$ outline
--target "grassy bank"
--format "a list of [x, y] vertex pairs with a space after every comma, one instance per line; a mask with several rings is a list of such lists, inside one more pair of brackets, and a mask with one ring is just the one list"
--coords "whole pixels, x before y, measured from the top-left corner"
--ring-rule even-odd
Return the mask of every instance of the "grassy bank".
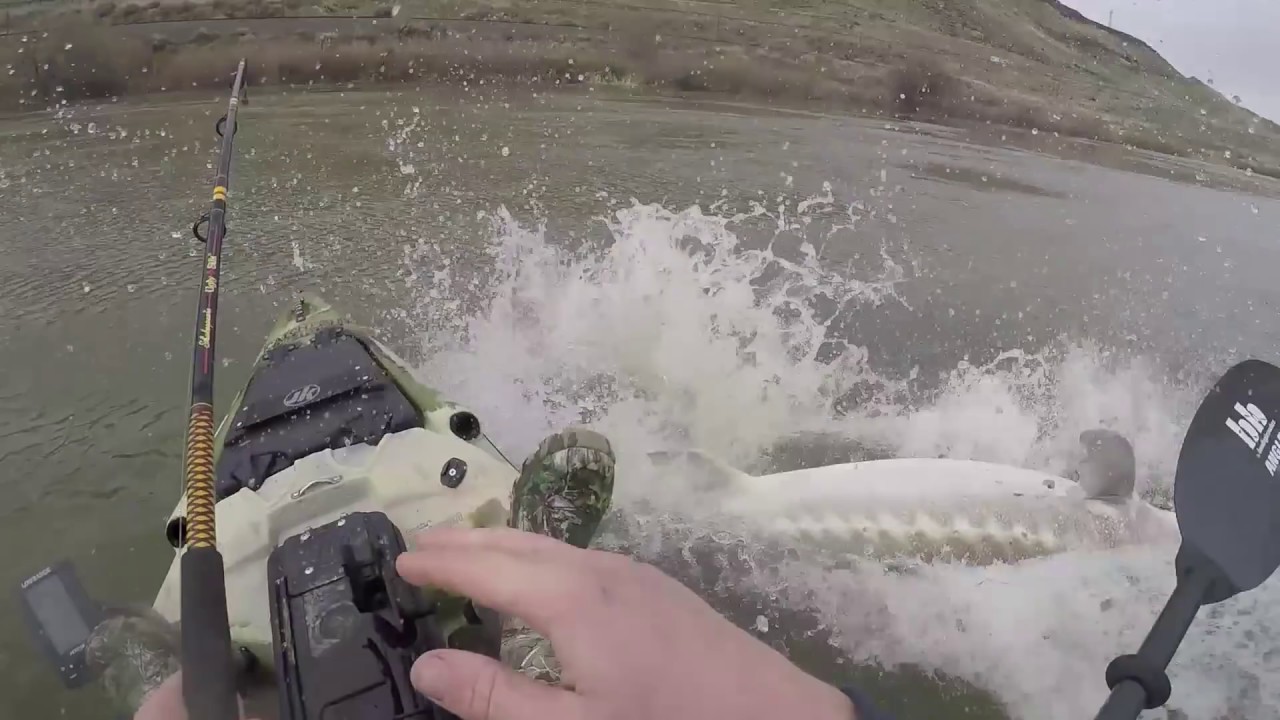
[[[0, 102], [9, 109], [42, 108], [66, 101], [219, 86], [238, 56], [249, 56], [254, 83], [291, 86], [386, 83], [532, 83], [544, 86], [617, 82], [661, 91], [782, 101], [830, 110], [959, 125], [994, 125], [1131, 146], [1171, 155], [1190, 157], [1280, 177], [1280, 129], [1235, 107], [1195, 81], [1182, 78], [1155, 54], [1062, 15], [1042, 0], [978, 0], [1005, 10], [1022, 5], [1054, 14], [1035, 21], [1064, 38], [1062, 46], [1093, 60], [1066, 66], [1042, 44], [1022, 49], [1005, 30], [997, 48], [963, 17], [938, 18], [919, 8], [915, 16], [866, 13], [853, 17], [797, 11], [782, 22], [745, 4], [717, 14], [662, 8], [662, 0], [640, 9], [622, 4], [513, 2], [503, 5], [430, 6], [451, 19], [414, 19], [399, 7], [358, 0], [321, 0], [321, 5], [305, 5], [303, 0], [129, 0], [105, 0], [43, 17], [41, 31], [6, 38], [0, 54], [10, 73], [0, 76]], [[316, 19], [331, 11], [365, 13], [363, 18]]]
[[299, 31], [283, 37], [259, 37], [248, 27], [223, 26], [221, 34], [202, 27], [181, 43], [159, 34], [145, 37], [92, 21], [78, 21], [32, 36], [2, 59], [14, 72], [0, 80], [0, 95], [12, 106], [37, 108], [68, 101], [219, 86], [239, 56], [249, 57], [252, 82], [261, 85], [298, 85], [438, 81], [448, 82], [623, 83], [684, 91], [819, 103], [877, 115], [971, 119], [1078, 134], [1103, 132], [1102, 124], [1077, 117], [1053, 117], [1032, 103], [1019, 104], [961, 85], [936, 63], [922, 62], [841, 76], [813, 63], [797, 63], [756, 48], [727, 44], [710, 47], [673, 44], [643, 30], [599, 36], [587, 32], [544, 37], [458, 33], [434, 24], [399, 24], [393, 31], [348, 35]]
[[[727, 44], [713, 47], [679, 46], [642, 30], [600, 37], [581, 33], [542, 38], [498, 37], [458, 33], [430, 24], [402, 24], [393, 32], [347, 36], [302, 31], [283, 37], [260, 38], [247, 28], [224, 27], [225, 35], [202, 28], [180, 43], [158, 34], [148, 38], [103, 24], [85, 21], [68, 23], [19, 45], [20, 53], [2, 58], [16, 71], [0, 81], [0, 95], [13, 107], [41, 108], [62, 102], [224, 85], [237, 57], [248, 56], [252, 82], [261, 85], [434, 82], [518, 82], [563, 85], [583, 83], [622, 83], [686, 92], [793, 101], [868, 114], [951, 122], [984, 122], [1109, 141], [1126, 139], [1098, 118], [1074, 113], [1059, 114], [1033, 100], [1012, 97], [956, 79], [938, 63], [923, 59], [896, 66], [873, 67], [853, 74], [832, 72], [820, 61], [796, 62], [761, 49]], [[1169, 152], [1179, 151], [1152, 138], [1142, 146]]]

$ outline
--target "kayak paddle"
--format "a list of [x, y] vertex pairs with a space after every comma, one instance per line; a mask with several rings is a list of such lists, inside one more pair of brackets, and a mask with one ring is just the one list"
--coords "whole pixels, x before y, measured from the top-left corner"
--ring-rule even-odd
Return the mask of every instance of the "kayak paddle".
[[[214, 127], [221, 141], [210, 212], [192, 227], [197, 238], [204, 241], [205, 250], [195, 330], [190, 409], [184, 452], [185, 523], [184, 540], [185, 549], [181, 562], [181, 631], [184, 700], [190, 720], [237, 720], [239, 716], [225, 587], [224, 563], [216, 544], [214, 467], [215, 445], [213, 386], [215, 363], [215, 335], [222, 243], [225, 233], [226, 202], [238, 105], [245, 93], [245, 60], [241, 59], [234, 78], [227, 114]], [[198, 227], [207, 221], [207, 236], [200, 235]]]
[[1211, 389], [1192, 420], [1180, 451], [1174, 485], [1175, 512], [1183, 539], [1175, 560], [1177, 582], [1173, 592], [1136, 654], [1119, 656], [1108, 665], [1105, 676], [1111, 693], [1095, 720], [1131, 720], [1143, 710], [1161, 707], [1171, 695], [1171, 684], [1165, 671], [1202, 605], [1217, 603], [1262, 584], [1280, 565], [1280, 448], [1276, 422], [1280, 419], [1280, 368], [1254, 358], [1234, 366]]

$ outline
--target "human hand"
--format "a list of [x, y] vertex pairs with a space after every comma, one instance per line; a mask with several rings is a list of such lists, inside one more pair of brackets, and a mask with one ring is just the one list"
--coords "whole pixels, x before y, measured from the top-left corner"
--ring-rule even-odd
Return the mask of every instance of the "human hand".
[[809, 720], [855, 720], [852, 704], [843, 693], [800, 670], [779, 653], [727, 621], [690, 590], [653, 567], [614, 553], [580, 549], [544, 536], [514, 530], [442, 528], [421, 533], [416, 550], [399, 556], [396, 569], [406, 580], [463, 595], [484, 606], [521, 619], [550, 640], [563, 667], [563, 685], [555, 688], [521, 675], [494, 659], [458, 650], [436, 650], [421, 656], [413, 667], [412, 680], [418, 691], [465, 720], [744, 720], [800, 717]]
[[184, 720], [187, 716], [182, 694], [182, 686], [181, 671], [170, 676], [145, 697], [144, 701], [135, 714], [133, 720]]

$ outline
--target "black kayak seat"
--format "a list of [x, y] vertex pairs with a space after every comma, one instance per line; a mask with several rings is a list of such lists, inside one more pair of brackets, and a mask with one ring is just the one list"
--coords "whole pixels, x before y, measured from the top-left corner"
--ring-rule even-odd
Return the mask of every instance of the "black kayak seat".
[[329, 328], [300, 343], [283, 345], [270, 351], [255, 368], [241, 404], [227, 432], [216, 474], [217, 500], [221, 500], [243, 489], [258, 490], [268, 479], [311, 453], [363, 443], [376, 444], [386, 435], [422, 426], [422, 418], [416, 408], [394, 383], [358, 337], [339, 328]]

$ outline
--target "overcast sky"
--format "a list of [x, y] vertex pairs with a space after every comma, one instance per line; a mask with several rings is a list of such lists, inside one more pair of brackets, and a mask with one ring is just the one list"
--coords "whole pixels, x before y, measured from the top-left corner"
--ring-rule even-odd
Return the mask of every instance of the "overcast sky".
[[1214, 87], [1228, 97], [1239, 94], [1245, 107], [1280, 123], [1280, 40], [1280, 0], [1061, 0], [1093, 20], [1107, 24], [1109, 12], [1113, 12], [1112, 26], [1145, 41], [1185, 75], [1194, 76], [1206, 81], [1212, 78]]

